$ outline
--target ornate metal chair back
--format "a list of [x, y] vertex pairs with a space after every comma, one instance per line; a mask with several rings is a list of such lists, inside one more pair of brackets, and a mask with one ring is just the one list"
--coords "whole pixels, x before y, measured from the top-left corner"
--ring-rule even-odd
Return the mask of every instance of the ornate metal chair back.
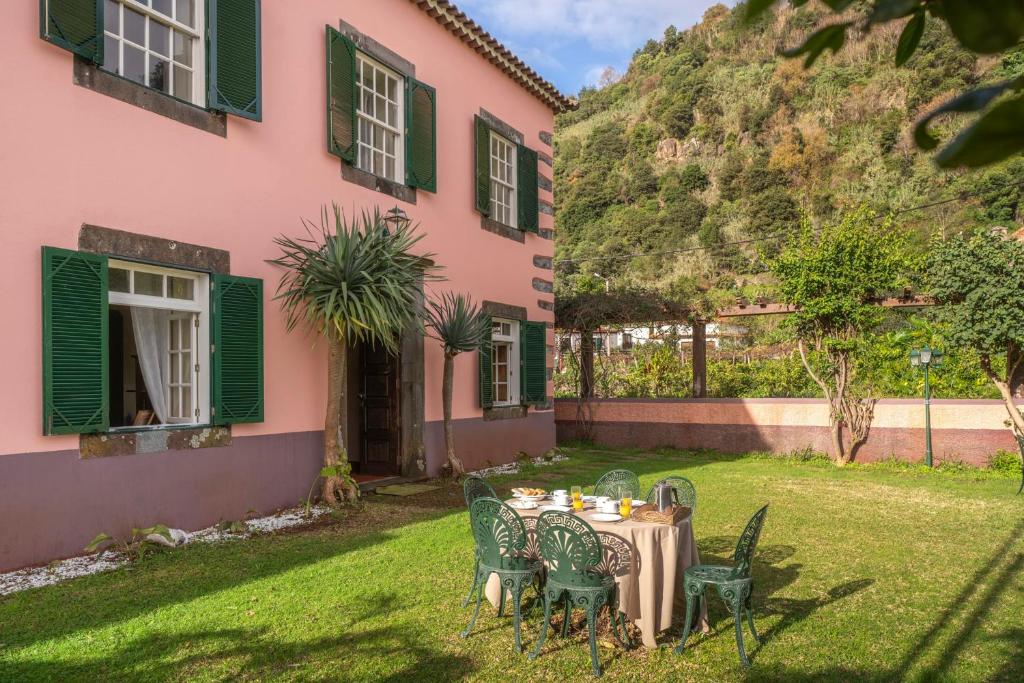
[[483, 479], [476, 476], [469, 476], [463, 481], [464, 495], [467, 507], [471, 510], [474, 502], [481, 497], [497, 498], [496, 491]]
[[471, 521], [474, 537], [481, 561], [491, 566], [500, 566], [501, 558], [522, 555], [527, 543], [527, 532], [522, 519], [515, 510], [503, 502], [491, 497], [482, 497], [473, 502], [471, 509]]
[[542, 557], [548, 569], [548, 579], [564, 585], [593, 585], [595, 579], [601, 579], [597, 568], [605, 558], [600, 538], [593, 528], [584, 520], [571, 514], [557, 511], [547, 511], [540, 515], [535, 532]]
[[658, 481], [648, 494], [647, 499], [647, 503], [654, 503], [656, 491], [659, 484], [666, 484], [671, 485], [674, 493], [674, 499], [677, 504], [689, 507], [693, 511], [696, 509], [697, 497], [695, 486], [689, 479], [679, 476], [669, 476]]
[[769, 507], [767, 504], [754, 514], [739, 537], [733, 558], [734, 562], [734, 567], [732, 571], [732, 578], [746, 578], [750, 576], [752, 561], [762, 528]]
[[600, 477], [595, 486], [594, 495], [621, 498], [628, 494], [632, 499], [639, 499], [641, 495], [639, 479], [636, 474], [627, 470], [621, 469], [610, 471]]

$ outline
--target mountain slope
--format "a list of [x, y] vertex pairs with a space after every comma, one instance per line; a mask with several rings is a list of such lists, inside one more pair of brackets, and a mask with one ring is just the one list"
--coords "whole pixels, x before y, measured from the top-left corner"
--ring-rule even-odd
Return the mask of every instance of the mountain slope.
[[[741, 24], [742, 5], [732, 11], [721, 4], [710, 9], [699, 26], [681, 33], [670, 27], [661, 41], [651, 41], [636, 53], [625, 76], [604, 88], [583, 90], [579, 110], [560, 116], [556, 130], [557, 249], [561, 284], [595, 273], [621, 281], [661, 285], [712, 307], [736, 298], [773, 294], [764, 263], [802, 219], [819, 222], [864, 203], [883, 211], [911, 207], [966, 193], [974, 196], [926, 210], [902, 213], [899, 220], [919, 235], [921, 245], [936, 231], [948, 233], [976, 224], [1012, 227], [1024, 219], [1024, 160], [1017, 159], [987, 171], [965, 175], [940, 171], [913, 144], [908, 133], [918, 115], [967, 87], [1024, 72], [1024, 50], [1003, 59], [979, 59], [963, 51], [932, 21], [918, 53], [903, 69], [892, 66], [899, 25], [854, 38], [839, 55], [824, 58], [811, 70], [778, 55], [780, 47], [796, 45], [826, 17], [812, 6], [799, 10], [781, 8], [750, 28]], [[958, 122], [943, 121], [948, 136]], [[625, 258], [636, 253], [657, 255]]]

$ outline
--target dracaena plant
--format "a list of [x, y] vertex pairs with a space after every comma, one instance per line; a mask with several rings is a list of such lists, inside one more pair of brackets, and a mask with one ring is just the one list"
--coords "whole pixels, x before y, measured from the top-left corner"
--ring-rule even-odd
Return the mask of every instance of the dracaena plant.
[[456, 453], [452, 425], [452, 414], [454, 358], [461, 353], [477, 350], [490, 338], [489, 317], [482, 313], [467, 295], [445, 292], [439, 298], [429, 301], [426, 310], [426, 327], [430, 336], [442, 344], [444, 355], [443, 380], [442, 384], [443, 420], [447, 459], [453, 478], [457, 479], [465, 474], [465, 467]]
[[303, 325], [326, 339], [328, 350], [328, 394], [324, 438], [322, 499], [331, 506], [358, 498], [358, 488], [352, 479], [343, 429], [348, 420], [346, 396], [348, 347], [359, 343], [376, 344], [391, 352], [397, 352], [403, 332], [416, 327], [423, 280], [433, 278], [432, 254], [416, 255], [414, 251], [422, 237], [413, 225], [389, 231], [379, 211], [361, 213], [350, 219], [334, 204], [332, 216], [324, 207], [319, 226], [303, 220], [307, 235], [296, 238], [282, 236], [274, 239], [283, 254], [269, 262], [284, 269], [275, 297], [285, 310], [288, 331]]
[[[1024, 36], [1024, 0], [870, 0], [866, 2], [851, 0], [818, 0], [834, 13], [836, 20], [814, 32], [798, 46], [783, 52], [788, 57], [803, 57], [807, 69], [827, 50], [835, 53], [842, 49], [851, 30], [870, 31], [880, 26], [896, 22], [903, 25], [894, 53], [895, 65], [901, 66], [910, 60], [919, 47], [927, 25], [932, 22], [941, 23], [965, 49], [980, 55], [992, 55], [1021, 50]], [[1024, 152], [1024, 73], [957, 95], [920, 119], [914, 131], [915, 142], [922, 150], [933, 150], [941, 144], [928, 127], [937, 116], [952, 113], [981, 113], [978, 118], [937, 153], [936, 161], [941, 168], [985, 166]], [[778, 0], [748, 0], [746, 17], [752, 21], [768, 10]], [[790, 5], [797, 8], [810, 4], [810, 0], [788, 0]]]

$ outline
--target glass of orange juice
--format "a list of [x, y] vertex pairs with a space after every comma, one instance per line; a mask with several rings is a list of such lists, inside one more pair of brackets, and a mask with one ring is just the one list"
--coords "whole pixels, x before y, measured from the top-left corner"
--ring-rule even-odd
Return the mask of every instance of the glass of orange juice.
[[583, 509], [582, 492], [581, 486], [571, 486], [572, 505], [574, 510], [578, 512]]
[[620, 516], [627, 519], [631, 516], [632, 499], [629, 495], [625, 495], [627, 496], [622, 497], [620, 503]]

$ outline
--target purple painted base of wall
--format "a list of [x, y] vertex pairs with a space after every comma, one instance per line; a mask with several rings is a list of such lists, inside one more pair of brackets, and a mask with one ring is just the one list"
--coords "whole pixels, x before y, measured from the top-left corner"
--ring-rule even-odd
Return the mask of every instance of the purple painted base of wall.
[[[535, 412], [531, 409], [523, 419], [485, 420], [481, 418], [458, 419], [453, 422], [456, 450], [468, 471], [511, 462], [517, 458], [520, 452], [525, 452], [533, 456], [539, 456], [556, 446], [556, 435], [554, 411]], [[443, 422], [428, 422], [423, 436], [427, 454], [428, 476], [438, 476], [446, 460], [446, 452], [444, 443]]]
[[[756, 451], [784, 453], [808, 449], [828, 453], [831, 448], [831, 435], [827, 427], [681, 424], [646, 422], [601, 422], [593, 426], [592, 437], [595, 442], [609, 446], [643, 448], [669, 447], [683, 449], [710, 449], [726, 453], [742, 453]], [[959, 461], [978, 466], [987, 465], [990, 457], [999, 449], [1015, 451], [1016, 444], [1009, 430], [934, 429], [933, 434], [934, 462]], [[924, 430], [908, 428], [872, 428], [868, 442], [857, 452], [857, 462], [871, 462], [893, 457], [912, 462], [923, 461], [925, 448]], [[559, 442], [580, 438], [575, 422], [557, 421], [557, 433]]]
[[[0, 572], [82, 554], [83, 547], [101, 531], [124, 539], [132, 528], [160, 524], [191, 531], [211, 526], [222, 520], [242, 520], [252, 513], [266, 514], [304, 501], [322, 465], [322, 431], [236, 438], [228, 447], [82, 459], [77, 450], [0, 456]], [[537, 457], [555, 446], [554, 411], [530, 412], [524, 419], [488, 420], [473, 418], [454, 421], [457, 448], [467, 467], [473, 469], [514, 461], [522, 450]], [[424, 437], [429, 476], [438, 475], [445, 460], [442, 422], [426, 423]]]
[[125, 537], [133, 526], [142, 527], [159, 523], [189, 531], [204, 528], [223, 520], [240, 520], [253, 510], [263, 514], [294, 505], [304, 499], [321, 466], [322, 431], [236, 438], [229, 447], [81, 460], [77, 451], [0, 455], [0, 572], [82, 554], [83, 547], [101, 531]]

